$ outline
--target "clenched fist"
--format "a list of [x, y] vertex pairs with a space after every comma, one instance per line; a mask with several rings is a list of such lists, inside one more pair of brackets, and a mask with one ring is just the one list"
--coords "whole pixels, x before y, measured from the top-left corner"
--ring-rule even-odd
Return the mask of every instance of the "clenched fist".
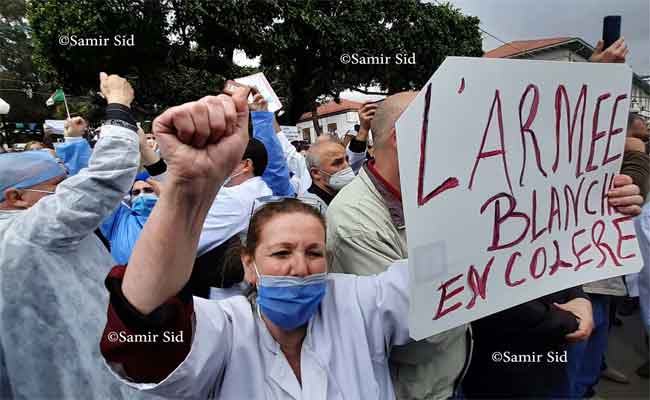
[[131, 102], [133, 101], [134, 95], [133, 88], [127, 80], [117, 75], [108, 75], [104, 72], [100, 72], [100, 89], [102, 94], [109, 104], [112, 103], [118, 103], [130, 107]]
[[64, 125], [64, 136], [69, 137], [81, 137], [85, 132], [88, 126], [87, 122], [81, 117], [73, 117], [65, 120]]
[[153, 121], [153, 131], [160, 148], [162, 156], [168, 166], [168, 180], [172, 180], [177, 184], [207, 185], [204, 189], [217, 188], [241, 160], [248, 141], [248, 129], [249, 113], [247, 101], [249, 88], [238, 88], [231, 97], [227, 95], [207, 96], [197, 101], [170, 108]]

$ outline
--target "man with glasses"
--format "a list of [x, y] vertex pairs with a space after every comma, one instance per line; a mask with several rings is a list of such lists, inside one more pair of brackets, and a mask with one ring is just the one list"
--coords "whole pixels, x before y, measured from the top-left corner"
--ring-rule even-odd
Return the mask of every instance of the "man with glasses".
[[108, 102], [101, 138], [97, 143], [87, 168], [68, 178], [65, 169], [46, 151], [0, 154], [0, 336], [0, 398], [122, 398], [128, 395], [97, 362], [100, 356], [95, 339], [105, 323], [105, 305], [108, 300], [103, 287], [104, 278], [113, 262], [109, 253], [93, 232], [114, 209], [130, 188], [138, 167], [138, 139], [130, 105], [133, 99], [133, 89], [126, 80], [116, 75], [107, 76], [104, 72], [100, 76], [101, 91]]

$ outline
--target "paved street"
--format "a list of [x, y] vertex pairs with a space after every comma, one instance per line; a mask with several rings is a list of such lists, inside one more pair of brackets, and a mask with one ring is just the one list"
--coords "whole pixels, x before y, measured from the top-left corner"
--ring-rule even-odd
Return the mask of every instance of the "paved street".
[[631, 383], [626, 385], [615, 383], [602, 378], [596, 389], [598, 397], [606, 399], [650, 399], [650, 380], [638, 377], [635, 372], [642, 363], [648, 359], [648, 349], [644, 342], [644, 337], [640, 319], [637, 313], [636, 315], [628, 317], [621, 317], [624, 323], [623, 327], [613, 327], [611, 332], [607, 356], [607, 360], [608, 364], [626, 374], [630, 379]]

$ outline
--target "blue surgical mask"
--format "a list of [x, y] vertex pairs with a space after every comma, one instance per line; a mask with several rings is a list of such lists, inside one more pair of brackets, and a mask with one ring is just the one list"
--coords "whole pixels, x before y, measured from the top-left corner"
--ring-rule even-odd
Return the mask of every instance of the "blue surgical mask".
[[287, 331], [292, 330], [307, 323], [316, 312], [325, 294], [327, 274], [323, 273], [314, 274], [304, 277], [260, 275], [255, 265], [254, 265], [258, 278], [258, 287], [257, 302], [262, 313], [272, 322]]
[[131, 203], [131, 209], [139, 215], [141, 216], [148, 217], [157, 202], [158, 198], [155, 194], [141, 194], [133, 199]]

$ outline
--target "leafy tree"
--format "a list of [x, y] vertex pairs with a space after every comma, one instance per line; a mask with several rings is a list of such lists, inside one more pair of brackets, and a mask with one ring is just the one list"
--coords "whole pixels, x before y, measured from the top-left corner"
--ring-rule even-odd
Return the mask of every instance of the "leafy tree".
[[[354, 89], [367, 92], [363, 87], [376, 86], [390, 93], [411, 89], [419, 89], [448, 55], [481, 56], [482, 50], [477, 18], [465, 16], [450, 6], [440, 6], [422, 3], [418, 0], [386, 1], [377, 2], [368, 0], [332, 1], [305, 0], [300, 2], [288, 1], [278, 3], [280, 12], [268, 35], [262, 53], [261, 62], [266, 72], [276, 80], [285, 81], [283, 95], [290, 99], [287, 109], [288, 120], [296, 121], [305, 110], [315, 112], [318, 97], [322, 95], [337, 100], [340, 92], [346, 89]], [[366, 65], [340, 62], [343, 54], [365, 56], [392, 56], [391, 63], [384, 65]], [[415, 56], [415, 64], [396, 64], [396, 54]]]
[[[108, 0], [81, 0], [73, 2], [62, 0], [31, 0], [28, 4], [28, 18], [33, 31], [36, 65], [50, 81], [65, 88], [67, 93], [85, 95], [96, 89], [98, 71], [104, 70], [125, 75], [133, 82], [136, 90], [135, 111], [151, 115], [168, 106], [217, 92], [222, 86], [225, 78], [245, 75], [253, 71], [234, 65], [232, 58], [236, 49], [244, 50], [249, 57], [261, 56], [261, 66], [287, 109], [282, 120], [294, 123], [304, 111], [315, 110], [322, 96], [337, 99], [341, 90], [378, 86], [383, 91], [393, 92], [420, 87], [447, 55], [481, 56], [482, 52], [477, 18], [465, 16], [452, 7], [422, 3], [418, 0], [385, 1], [357, 0], [219, 0]], [[60, 35], [84, 37], [112, 37], [117, 34], [135, 34], [135, 47], [67, 47], [57, 44]], [[341, 63], [341, 55], [354, 53], [363, 56], [392, 56], [394, 61], [386, 65], [358, 65]], [[396, 54], [415, 54], [415, 64], [394, 64]]]
[[27, 122], [43, 120], [47, 113], [45, 106], [45, 100], [49, 95], [39, 101], [39, 97], [48, 92], [40, 80], [32, 62], [32, 49], [29, 27], [25, 18], [25, 0], [3, 0], [0, 4], [0, 97], [11, 105], [10, 114], [2, 119], [6, 122]]

